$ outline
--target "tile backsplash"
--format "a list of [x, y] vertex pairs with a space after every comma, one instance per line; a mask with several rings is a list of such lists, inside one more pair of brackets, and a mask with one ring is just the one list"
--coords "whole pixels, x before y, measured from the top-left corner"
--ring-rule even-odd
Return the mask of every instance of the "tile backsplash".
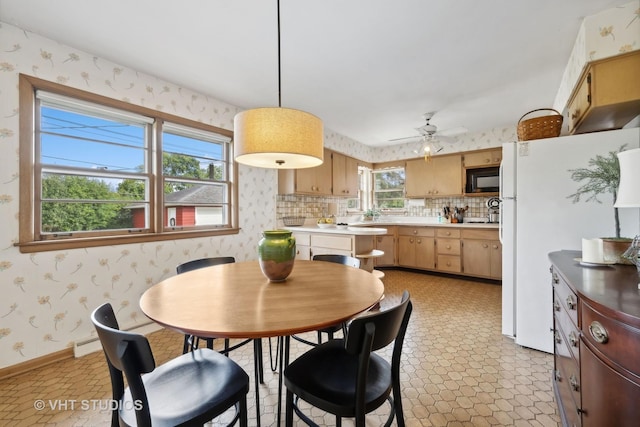
[[[303, 216], [310, 220], [314, 220], [330, 213], [330, 204], [335, 204], [337, 208], [336, 218], [354, 217], [359, 213], [348, 208], [348, 200], [343, 198], [327, 196], [288, 195], [277, 195], [276, 206], [277, 223], [282, 224], [282, 218], [288, 216]], [[417, 199], [412, 199], [405, 204], [405, 209], [401, 214], [410, 217], [437, 217], [444, 206], [455, 207], [463, 207], [468, 206], [465, 217], [483, 218], [488, 216], [488, 210], [486, 204], [489, 197], [452, 197]], [[400, 214], [396, 211], [391, 214], [395, 216]], [[386, 214], [383, 210], [382, 215]]]

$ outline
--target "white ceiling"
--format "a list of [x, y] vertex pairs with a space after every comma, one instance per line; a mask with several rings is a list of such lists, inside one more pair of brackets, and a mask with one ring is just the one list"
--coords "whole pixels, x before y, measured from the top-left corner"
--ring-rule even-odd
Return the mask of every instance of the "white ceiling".
[[[282, 106], [308, 111], [322, 118], [326, 127], [369, 146], [389, 145], [389, 140], [418, 134], [414, 129], [423, 124], [422, 113], [438, 110], [431, 122], [443, 131], [464, 126], [471, 132], [514, 126], [522, 114], [535, 108], [552, 106], [583, 17], [629, 2], [620, 0], [281, 0]], [[0, 0], [0, 20], [131, 68], [244, 108], [278, 105], [276, 0], [120, 0], [98, 1], [76, 0]]]

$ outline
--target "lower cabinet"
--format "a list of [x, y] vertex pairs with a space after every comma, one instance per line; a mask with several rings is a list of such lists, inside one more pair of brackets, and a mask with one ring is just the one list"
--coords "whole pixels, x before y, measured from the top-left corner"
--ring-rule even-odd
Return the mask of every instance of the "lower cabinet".
[[387, 234], [375, 236], [375, 249], [382, 251], [385, 254], [374, 259], [375, 266], [386, 267], [395, 265], [396, 257], [396, 249], [395, 251], [396, 243], [396, 228], [392, 226], [393, 227], [385, 227], [387, 230]]
[[435, 229], [426, 227], [414, 227], [398, 226], [398, 266], [426, 269], [435, 269]]
[[468, 229], [462, 230], [462, 254], [464, 270], [465, 274], [495, 279], [501, 279], [502, 275], [502, 247], [498, 237], [498, 231], [494, 230]]

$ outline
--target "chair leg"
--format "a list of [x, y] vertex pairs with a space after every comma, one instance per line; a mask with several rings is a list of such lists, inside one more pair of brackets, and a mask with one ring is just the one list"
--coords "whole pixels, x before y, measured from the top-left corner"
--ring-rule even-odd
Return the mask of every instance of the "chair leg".
[[394, 383], [393, 390], [393, 407], [395, 414], [396, 419], [396, 423], [398, 427], [404, 427], [405, 425], [401, 396], [401, 392], [398, 383], [397, 386]]
[[246, 394], [242, 397], [242, 398], [239, 403], [239, 426], [242, 427], [248, 427], [248, 408]]
[[318, 344], [321, 344], [322, 342], [322, 335], [321, 331], [317, 331], [317, 340]]
[[225, 338], [224, 342], [224, 346], [225, 354], [228, 358], [229, 356], [229, 344], [230, 342], [228, 338]]
[[213, 350], [213, 343], [214, 339], [212, 338], [206, 338], [206, 344], [207, 348]]
[[340, 427], [342, 426], [341, 422], [341, 418], [340, 416], [336, 416], [336, 427]]
[[185, 354], [189, 351], [190, 341], [190, 337], [189, 335], [185, 335], [184, 337], [183, 350], [183, 354]]
[[287, 389], [286, 394], [285, 419], [285, 426], [288, 427], [292, 427], [293, 425], [293, 394], [294, 393]]

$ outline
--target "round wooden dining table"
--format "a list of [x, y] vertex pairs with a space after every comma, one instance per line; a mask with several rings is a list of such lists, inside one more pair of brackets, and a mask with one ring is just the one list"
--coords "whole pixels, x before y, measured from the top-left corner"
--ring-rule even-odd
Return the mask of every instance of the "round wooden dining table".
[[186, 334], [214, 338], [257, 338], [286, 336], [320, 329], [346, 321], [375, 305], [383, 297], [384, 287], [380, 280], [367, 271], [334, 263], [316, 261], [296, 260], [291, 275], [284, 282], [270, 282], [261, 272], [258, 261], [237, 262], [198, 269], [168, 278], [152, 286], [141, 295], [140, 304], [142, 312], [152, 320], [166, 327]]
[[[347, 321], [377, 304], [383, 296], [384, 286], [380, 279], [368, 271], [335, 263], [319, 261], [296, 260], [292, 272], [284, 282], [271, 282], [262, 274], [258, 261], [237, 262], [202, 268], [174, 276], [157, 283], [142, 294], [140, 301], [141, 311], [152, 320], [165, 327], [185, 334], [213, 338], [245, 338], [288, 337], [297, 334], [316, 330]], [[282, 353], [289, 353], [281, 344], [280, 363], [282, 368]]]

